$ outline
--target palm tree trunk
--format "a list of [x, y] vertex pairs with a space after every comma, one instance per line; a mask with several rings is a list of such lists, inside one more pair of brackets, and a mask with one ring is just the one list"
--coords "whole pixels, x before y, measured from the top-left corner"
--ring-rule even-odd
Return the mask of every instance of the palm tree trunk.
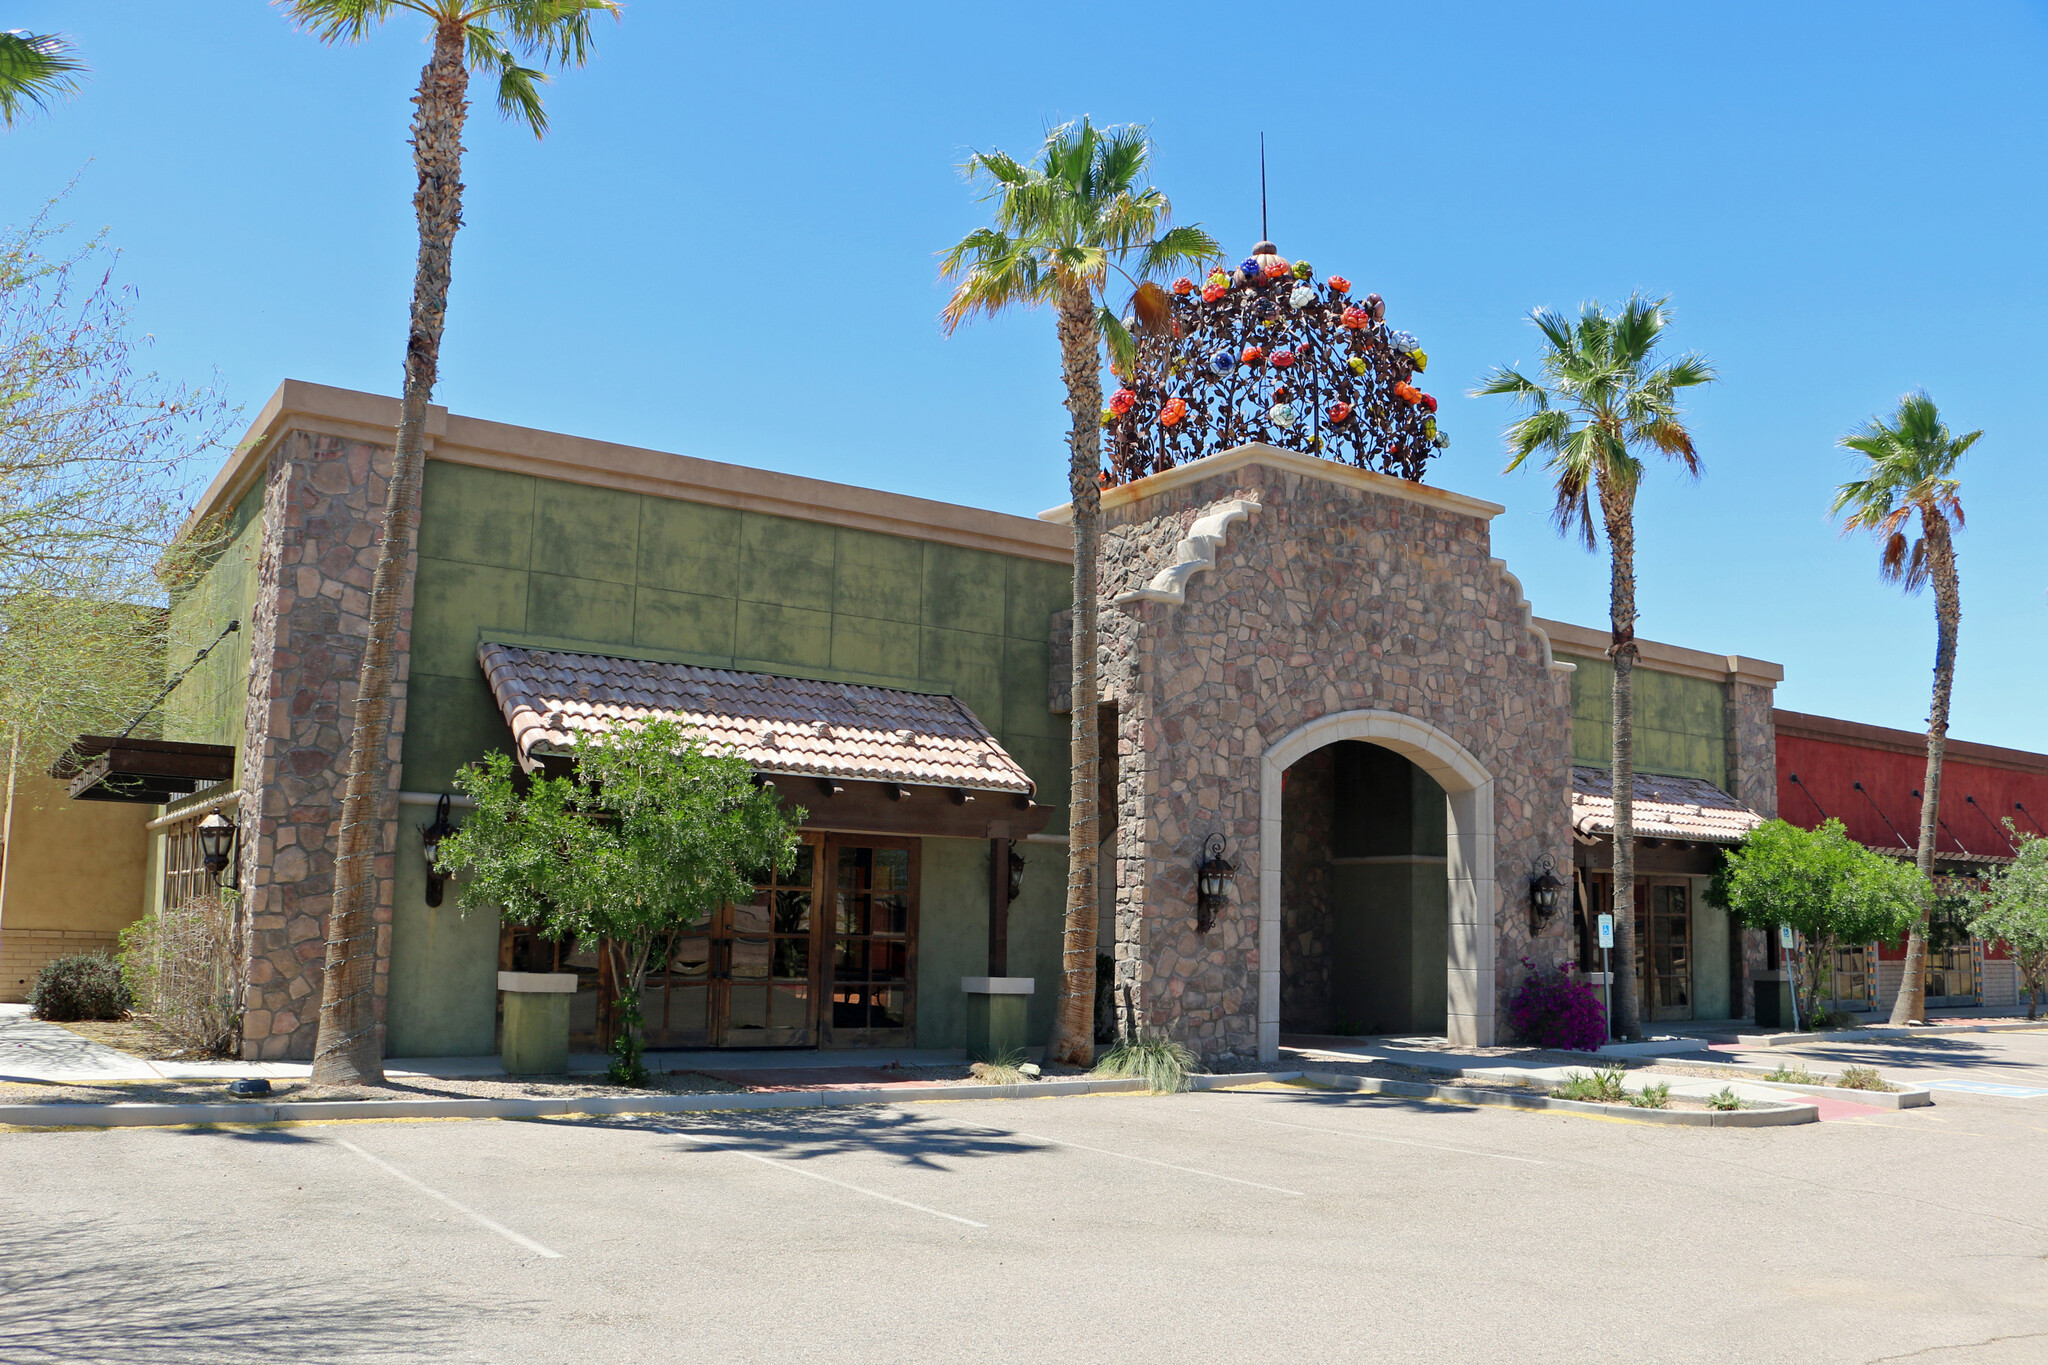
[[1937, 640], [1933, 690], [1926, 744], [1926, 762], [1916, 864], [1924, 884], [1925, 901], [1920, 915], [1910, 930], [1900, 989], [1889, 1021], [1893, 1024], [1924, 1021], [1927, 932], [1935, 896], [1934, 868], [1941, 778], [1957, 648], [1960, 612], [1959, 583], [1948, 526], [1938, 515], [1923, 511], [1923, 524], [1936, 600]]
[[375, 1016], [376, 888], [375, 860], [381, 833], [380, 798], [389, 766], [394, 650], [411, 540], [417, 519], [423, 468], [424, 427], [436, 377], [447, 302], [453, 239], [460, 224], [462, 131], [467, 108], [463, 29], [458, 23], [436, 29], [433, 53], [421, 77], [413, 123], [419, 244], [406, 359], [402, 409], [360, 669], [330, 916], [319, 1027], [311, 1079], [318, 1086], [382, 1081], [381, 1040]]
[[1099, 764], [1097, 652], [1098, 642], [1097, 580], [1100, 526], [1100, 429], [1101, 397], [1099, 345], [1092, 298], [1084, 288], [1069, 287], [1058, 301], [1058, 329], [1070, 417], [1070, 489], [1073, 513], [1073, 634], [1070, 789], [1069, 794], [1069, 869], [1060, 984], [1045, 1060], [1087, 1067], [1092, 1061], [1098, 909], [1097, 877], [1099, 818], [1097, 791]]
[[1641, 1002], [1636, 964], [1635, 887], [1632, 805], [1633, 786], [1632, 673], [1637, 651], [1635, 639], [1636, 608], [1633, 557], [1632, 491], [1616, 488], [1603, 475], [1599, 491], [1611, 552], [1610, 616], [1612, 640], [1608, 651], [1613, 663], [1611, 777], [1614, 816], [1612, 875], [1614, 930], [1619, 970], [1613, 985], [1615, 1035], [1626, 1040], [1641, 1035]]

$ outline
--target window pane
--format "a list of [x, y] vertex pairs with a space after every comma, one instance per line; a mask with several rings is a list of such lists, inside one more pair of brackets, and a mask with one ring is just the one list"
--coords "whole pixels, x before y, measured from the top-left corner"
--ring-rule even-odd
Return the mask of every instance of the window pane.
[[906, 991], [900, 988], [874, 992], [869, 1024], [870, 1028], [904, 1028]]
[[779, 938], [774, 941], [773, 964], [773, 975], [778, 978], [809, 979], [809, 940], [799, 938]]
[[864, 934], [869, 932], [867, 925], [869, 914], [868, 896], [842, 892], [837, 898], [836, 931], [842, 934]]
[[909, 851], [901, 849], [879, 849], [873, 851], [872, 887], [877, 891], [907, 892], [909, 885]]
[[858, 981], [865, 979], [866, 972], [865, 956], [866, 940], [851, 938], [841, 938], [836, 941], [833, 970], [836, 979]]
[[777, 984], [771, 988], [772, 1026], [778, 1029], [797, 1029], [809, 1027], [809, 994], [807, 985]]
[[701, 985], [679, 985], [670, 987], [666, 1027], [672, 1032], [700, 1033], [708, 1026], [706, 1018], [708, 987]]
[[814, 847], [807, 842], [797, 846], [793, 871], [781, 879], [781, 885], [809, 887], [814, 879]]
[[906, 895], [892, 894], [874, 896], [872, 916], [873, 926], [870, 933], [906, 934], [909, 927], [909, 903]]
[[729, 1017], [727, 1023], [728, 1035], [737, 1032], [759, 1032], [768, 1026], [768, 986], [736, 983], [729, 988]]
[[679, 978], [702, 979], [708, 975], [711, 941], [705, 937], [694, 937], [678, 940], [669, 967], [671, 974]]
[[767, 939], [736, 939], [730, 946], [730, 974], [735, 979], [760, 979], [769, 976], [770, 956], [770, 945]]
[[782, 890], [775, 893], [774, 928], [777, 933], [801, 933], [809, 930], [812, 898], [810, 892]]
[[859, 987], [835, 986], [832, 993], [832, 1024], [835, 1029], [859, 1029], [867, 1026], [867, 998], [864, 989]]
[[770, 909], [764, 897], [761, 901], [752, 904], [732, 906], [731, 914], [732, 930], [736, 933], [766, 933], [770, 926]]

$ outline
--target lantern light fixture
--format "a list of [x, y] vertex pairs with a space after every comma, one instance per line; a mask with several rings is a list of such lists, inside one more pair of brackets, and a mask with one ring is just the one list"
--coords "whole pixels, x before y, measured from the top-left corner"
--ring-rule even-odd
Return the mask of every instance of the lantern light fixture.
[[1529, 890], [1532, 932], [1540, 932], [1542, 928], [1557, 912], [1565, 885], [1555, 874], [1552, 856], [1545, 852], [1536, 862]]
[[1231, 878], [1235, 871], [1234, 865], [1224, 858], [1225, 842], [1223, 836], [1219, 833], [1210, 835], [1203, 845], [1203, 860], [1197, 864], [1197, 930], [1205, 933], [1212, 927], [1217, 913], [1227, 904]]
[[203, 864], [208, 873], [218, 880], [228, 865], [236, 833], [235, 825], [216, 808], [200, 821], [196, 831]]
[[449, 820], [451, 797], [442, 793], [437, 804], [435, 818], [432, 823], [420, 826], [427, 868], [425, 903], [430, 907], [437, 907], [442, 904], [446, 875], [441, 869], [438, 859], [439, 847], [442, 840], [456, 831]]
[[1007, 863], [1008, 871], [1007, 897], [1012, 903], [1019, 898], [1022, 892], [1025, 860], [1018, 855], [1016, 840], [1010, 840]]

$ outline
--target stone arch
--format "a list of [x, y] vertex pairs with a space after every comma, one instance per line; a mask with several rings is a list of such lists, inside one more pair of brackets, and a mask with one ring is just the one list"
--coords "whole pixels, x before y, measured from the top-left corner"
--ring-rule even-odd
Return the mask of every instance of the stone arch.
[[1355, 710], [1325, 715], [1303, 724], [1265, 748], [1260, 765], [1258, 1039], [1261, 1060], [1277, 1059], [1280, 1033], [1282, 776], [1299, 758], [1344, 739], [1364, 741], [1398, 752], [1429, 774], [1446, 791], [1448, 822], [1446, 874], [1448, 883], [1447, 1032], [1452, 1044], [1491, 1046], [1495, 1036], [1494, 976], [1496, 899], [1494, 843], [1494, 777], [1451, 736], [1425, 722], [1400, 713], [1380, 710]]

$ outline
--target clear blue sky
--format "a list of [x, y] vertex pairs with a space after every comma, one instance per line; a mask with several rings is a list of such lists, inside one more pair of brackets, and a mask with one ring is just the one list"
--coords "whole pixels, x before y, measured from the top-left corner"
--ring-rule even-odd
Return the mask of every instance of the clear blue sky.
[[[1029, 514], [1063, 500], [1061, 403], [1051, 319], [1031, 313], [941, 336], [934, 252], [981, 220], [954, 167], [975, 147], [1028, 152], [1047, 123], [1079, 115], [1152, 125], [1159, 178], [1180, 211], [1241, 252], [1257, 236], [1257, 134], [1269, 137], [1272, 233], [1282, 249], [1387, 297], [1390, 321], [1423, 337], [1452, 445], [1432, 481], [1506, 504], [1493, 538], [1542, 615], [1604, 623], [1606, 564], [1554, 536], [1540, 477], [1500, 475], [1500, 404], [1461, 396], [1490, 364], [1534, 358], [1526, 310], [1645, 290], [1672, 295], [1678, 343], [1705, 351], [1724, 376], [1692, 404], [1707, 476], [1692, 487], [1658, 469], [1638, 509], [1644, 636], [1782, 662], [1781, 706], [1913, 729], [1925, 725], [1933, 608], [1876, 582], [1874, 545], [1840, 540], [1824, 516], [1831, 490], [1852, 468], [1835, 439], [1922, 384], [1958, 428], [1987, 430], [1965, 464], [1964, 629], [1952, 735], [2048, 751], [2044, 458], [2044, 11], [2030, 4], [1348, 5], [725, 5], [639, 0], [599, 32], [596, 62], [555, 82], [547, 142], [475, 111], [439, 401], [461, 413]], [[162, 372], [198, 381], [215, 372], [250, 413], [285, 376], [396, 393], [414, 244], [406, 121], [424, 47], [408, 16], [362, 49], [325, 50], [256, 0], [6, 2], [0, 26], [72, 34], [95, 70], [82, 96], [0, 138], [4, 211], [16, 221], [77, 176], [67, 217], [112, 232]]]

